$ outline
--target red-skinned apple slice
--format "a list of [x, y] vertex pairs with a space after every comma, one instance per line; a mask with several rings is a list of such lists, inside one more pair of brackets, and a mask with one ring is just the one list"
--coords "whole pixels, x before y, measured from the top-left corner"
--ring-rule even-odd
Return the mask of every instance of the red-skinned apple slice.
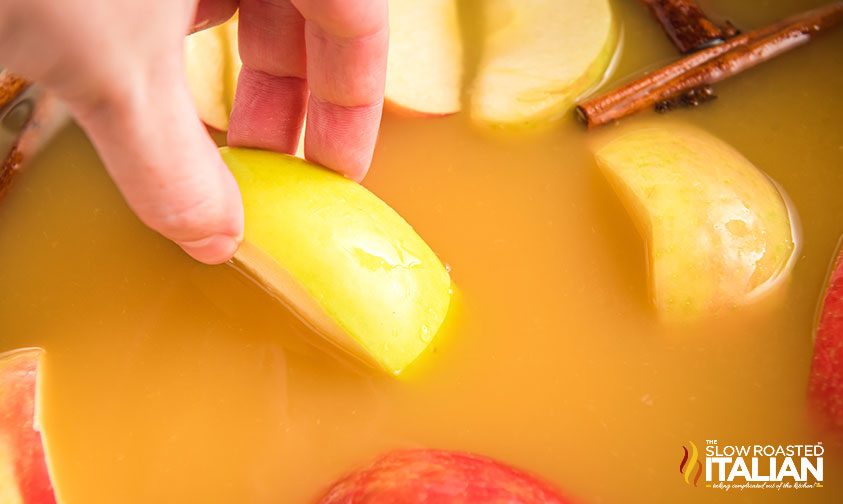
[[422, 504], [501, 504], [505, 503], [526, 504], [559, 504], [572, 503], [570, 499], [563, 497], [550, 485], [528, 474], [492, 459], [472, 454], [438, 450], [418, 449], [392, 452], [335, 483], [320, 500], [319, 504], [375, 504], [379, 503]]
[[43, 351], [35, 348], [28, 348], [0, 354], [0, 504], [54, 504], [56, 499], [50, 477], [37, 415], [37, 397], [38, 369]]
[[390, 43], [385, 95], [387, 102], [401, 110], [421, 115], [447, 115], [460, 111], [460, 99], [463, 64], [462, 38], [458, 21], [457, 0], [389, 0]]
[[839, 247], [827, 284], [821, 306], [814, 344], [814, 351], [808, 395], [812, 408], [822, 423], [834, 430], [843, 433], [843, 247]]

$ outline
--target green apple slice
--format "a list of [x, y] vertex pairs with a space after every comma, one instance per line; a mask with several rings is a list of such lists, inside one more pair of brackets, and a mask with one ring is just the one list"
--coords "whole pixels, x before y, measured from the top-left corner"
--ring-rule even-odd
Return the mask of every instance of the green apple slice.
[[617, 30], [608, 0], [491, 0], [485, 4], [486, 31], [481, 60], [472, 95], [472, 117], [482, 122], [500, 125], [527, 125], [556, 116], [568, 110], [579, 96], [602, 79], [611, 61], [617, 42]]
[[617, 134], [595, 152], [597, 163], [626, 206], [647, 243], [651, 289], [657, 310], [668, 319], [687, 319], [750, 302], [780, 283], [792, 267], [796, 248], [794, 227], [786, 201], [774, 183], [731, 146], [699, 129], [672, 124], [668, 127], [644, 127]]
[[265, 151], [224, 147], [219, 151], [240, 185], [245, 209], [245, 239], [235, 257], [236, 262], [253, 278], [288, 305], [319, 332], [343, 349], [394, 374], [398, 374], [419, 356], [431, 342], [445, 318], [451, 300], [451, 284], [448, 272], [434, 253], [409, 224], [385, 203], [362, 186], [333, 172], [294, 157]]

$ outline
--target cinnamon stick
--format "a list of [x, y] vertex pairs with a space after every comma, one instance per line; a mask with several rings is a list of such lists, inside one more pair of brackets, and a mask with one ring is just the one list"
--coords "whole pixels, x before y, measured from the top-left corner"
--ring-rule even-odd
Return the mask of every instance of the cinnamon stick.
[[10, 102], [16, 97], [27, 87], [30, 85], [29, 81], [4, 69], [5, 70], [0, 70], [0, 109]]
[[724, 42], [695, 52], [665, 67], [626, 84], [614, 90], [583, 102], [576, 108], [578, 117], [590, 128], [608, 123], [683, 94], [693, 89], [702, 87], [718, 82], [810, 41], [818, 34], [831, 28], [843, 21], [843, 2], [837, 2], [778, 21], [766, 27], [733, 37]]
[[729, 24], [726, 30], [722, 29], [706, 16], [695, 0], [640, 0], [647, 6], [658, 21], [667, 35], [680, 52], [686, 54], [714, 44], [722, 42], [736, 33], [733, 27]]
[[31, 83], [21, 77], [2, 69], [0, 73], [0, 203], [23, 164], [33, 157], [66, 122], [69, 116], [56, 97], [35, 87], [31, 87]]

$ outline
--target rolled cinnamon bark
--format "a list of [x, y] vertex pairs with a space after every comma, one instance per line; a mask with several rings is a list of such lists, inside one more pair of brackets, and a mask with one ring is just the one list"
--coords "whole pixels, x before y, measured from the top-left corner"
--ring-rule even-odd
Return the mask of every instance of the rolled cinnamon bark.
[[22, 78], [3, 69], [0, 73], [0, 201], [5, 195], [21, 166], [37, 152], [67, 120], [68, 116], [63, 106], [51, 95], [41, 91]]
[[710, 19], [706, 16], [695, 0], [641, 0], [650, 10], [659, 22], [667, 35], [678, 49], [683, 53], [688, 53], [718, 43], [735, 34], [733, 28], [729, 27], [728, 31], [720, 28]]
[[695, 52], [661, 69], [648, 74], [609, 92], [580, 103], [576, 109], [578, 117], [590, 128], [608, 123], [683, 94], [693, 89], [716, 83], [810, 41], [817, 35], [839, 24], [843, 19], [843, 1], [832, 4], [799, 14], [760, 29], [728, 39], [724, 42]]

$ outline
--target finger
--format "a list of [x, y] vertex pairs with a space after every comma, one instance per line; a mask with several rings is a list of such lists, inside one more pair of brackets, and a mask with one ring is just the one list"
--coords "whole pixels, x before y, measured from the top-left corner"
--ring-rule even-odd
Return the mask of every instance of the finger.
[[211, 27], [220, 24], [224, 22], [233, 16], [237, 9], [238, 0], [199, 0], [189, 32], [191, 33]]
[[229, 145], [262, 148], [292, 154], [296, 149], [304, 116], [308, 90], [305, 73], [304, 19], [288, 0], [242, 0], [240, 4], [239, 25], [239, 48], [243, 64], [239, 78], [229, 126], [228, 141]]
[[142, 221], [176, 243], [197, 260], [211, 264], [224, 262], [234, 254], [243, 235], [243, 209], [237, 185], [197, 117], [184, 81], [181, 61], [177, 56], [168, 61], [158, 61], [147, 65], [155, 71], [141, 72], [145, 77], [116, 90], [101, 93], [102, 99], [96, 107], [68, 103], [71, 111], [92, 139], [110, 174], [129, 205]]
[[305, 139], [305, 154], [308, 159], [335, 169], [356, 180], [362, 179], [370, 165], [381, 119], [387, 56], [388, 32], [387, 0], [292, 0], [306, 19], [305, 34], [308, 82], [311, 94], [308, 104], [308, 118]]

